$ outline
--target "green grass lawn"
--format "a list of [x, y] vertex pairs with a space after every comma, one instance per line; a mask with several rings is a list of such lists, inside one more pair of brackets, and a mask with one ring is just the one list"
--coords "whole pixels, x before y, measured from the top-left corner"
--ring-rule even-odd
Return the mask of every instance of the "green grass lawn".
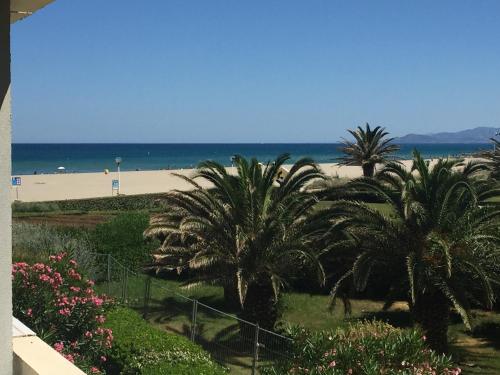
[[[183, 288], [179, 282], [159, 279], [154, 279], [151, 288], [151, 299], [147, 313], [147, 320], [154, 325], [168, 331], [189, 336], [193, 309], [193, 298], [199, 301], [197, 316], [197, 330], [196, 342], [212, 353], [215, 358], [229, 364], [232, 374], [246, 374], [251, 367], [252, 345], [255, 329], [251, 326], [239, 326], [236, 319], [231, 316], [235, 311], [227, 315], [217, 311], [228, 311], [223, 304], [223, 290], [217, 286], [200, 285], [190, 289]], [[379, 319], [400, 327], [407, 327], [412, 323], [405, 303], [398, 303], [388, 311], [382, 312], [382, 302], [369, 300], [352, 300], [352, 315], [345, 317], [341, 301], [332, 312], [328, 307], [329, 299], [327, 295], [300, 293], [283, 293], [284, 313], [281, 323], [301, 325], [312, 330], [330, 329], [347, 324], [354, 319]], [[500, 314], [475, 311], [475, 322], [479, 328], [474, 335], [466, 332], [463, 326], [455, 317], [449, 329], [452, 355], [463, 369], [464, 374], [482, 374], [489, 375], [500, 374]], [[139, 312], [144, 312], [144, 303], [145, 277], [135, 277], [128, 280], [128, 300]], [[268, 338], [269, 342], [261, 351], [262, 361], [270, 360], [287, 351], [282, 341]], [[111, 295], [120, 296], [121, 284], [115, 281], [111, 286]], [[102, 291], [107, 292], [107, 286], [101, 284]]]

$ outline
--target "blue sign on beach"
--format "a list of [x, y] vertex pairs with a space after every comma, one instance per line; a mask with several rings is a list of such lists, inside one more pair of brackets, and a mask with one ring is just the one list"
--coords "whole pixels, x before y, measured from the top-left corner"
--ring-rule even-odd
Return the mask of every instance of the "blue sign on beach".
[[12, 177], [12, 186], [21, 186], [22, 182], [21, 177]]
[[118, 190], [119, 188], [119, 180], [113, 179], [112, 182], [112, 189], [114, 190]]

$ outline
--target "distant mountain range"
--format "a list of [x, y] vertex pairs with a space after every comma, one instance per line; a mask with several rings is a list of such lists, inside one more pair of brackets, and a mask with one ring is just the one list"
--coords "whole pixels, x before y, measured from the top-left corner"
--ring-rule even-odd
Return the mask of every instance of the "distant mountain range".
[[475, 127], [477, 128], [454, 132], [445, 132], [430, 134], [410, 134], [394, 139], [395, 143], [399, 143], [403, 144], [408, 143], [482, 143], [489, 143], [491, 138], [495, 136], [499, 129], [491, 127]]

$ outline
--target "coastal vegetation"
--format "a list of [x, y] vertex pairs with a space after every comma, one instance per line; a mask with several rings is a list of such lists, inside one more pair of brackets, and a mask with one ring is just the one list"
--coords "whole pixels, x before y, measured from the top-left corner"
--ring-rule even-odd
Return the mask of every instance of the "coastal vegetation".
[[163, 194], [157, 194], [122, 195], [111, 197], [105, 197], [81, 199], [73, 199], [56, 201], [42, 202], [23, 202], [17, 201], [13, 203], [12, 208], [14, 213], [55, 212], [64, 212], [71, 211], [75, 212], [106, 211], [122, 211], [151, 210], [159, 209], [161, 206], [159, 202], [159, 198], [163, 197]]
[[488, 204], [488, 199], [499, 194], [495, 184], [476, 177], [487, 169], [486, 165], [472, 162], [462, 166], [462, 170], [455, 170], [462, 164], [457, 160], [440, 160], [432, 167], [415, 151], [411, 172], [395, 162], [386, 164], [372, 179], [360, 178], [349, 183], [346, 188], [360, 190], [384, 200], [392, 208], [392, 215], [385, 215], [365, 204], [355, 201], [340, 201], [318, 214], [331, 222], [332, 227], [340, 226], [351, 240], [343, 242], [329, 255], [335, 257], [335, 251], [340, 251], [345, 260], [347, 251], [352, 265], [337, 282], [332, 293], [333, 299], [346, 283], [359, 290], [365, 289], [372, 275], [382, 273], [387, 283], [387, 306], [399, 298], [406, 296], [415, 320], [422, 328], [430, 347], [440, 352], [447, 352], [448, 342], [447, 330], [451, 307], [455, 309], [467, 327], [471, 329], [470, 309], [471, 303], [480, 304], [490, 310], [495, 299], [493, 288], [498, 275], [496, 265], [500, 259], [498, 251], [500, 240], [498, 227], [500, 212], [497, 207]]
[[106, 222], [97, 224], [94, 229], [90, 232], [90, 240], [94, 245], [96, 252], [102, 254], [109, 254], [132, 270], [136, 271], [151, 263], [151, 252], [159, 246], [156, 240], [145, 241], [143, 235], [149, 223], [149, 213], [140, 211], [138, 212], [125, 212], [113, 217]]
[[38, 336], [45, 341], [68, 360], [89, 373], [99, 373], [106, 362], [106, 353], [111, 348], [113, 341], [112, 331], [103, 327], [106, 314], [110, 306], [110, 301], [105, 297], [96, 293], [93, 281], [87, 279], [80, 273], [77, 262], [69, 257], [65, 252], [48, 257], [45, 263], [39, 263], [30, 264], [23, 262], [14, 263], [12, 268], [13, 288], [13, 314], [25, 324], [35, 331]]
[[496, 139], [492, 138], [491, 141], [493, 146], [493, 150], [484, 151], [480, 152], [477, 156], [486, 160], [490, 167], [491, 171], [491, 177], [496, 180], [500, 182], [500, 141]]
[[[256, 159], [248, 160], [240, 156], [233, 158], [237, 173], [229, 174], [223, 166], [215, 162], [208, 161], [200, 164], [193, 177], [185, 179], [194, 186], [192, 191], [174, 191], [165, 195], [165, 203], [168, 208], [166, 213], [154, 216], [146, 232], [148, 236], [162, 236], [163, 244], [155, 256], [157, 267], [171, 269], [188, 266], [193, 273], [192, 283], [202, 281], [224, 285], [229, 304], [236, 300], [241, 304], [241, 317], [245, 320], [258, 323], [262, 328], [273, 329], [279, 316], [279, 303], [280, 291], [289, 274], [296, 273], [308, 265], [321, 283], [324, 279], [323, 270], [314, 253], [312, 244], [308, 238], [306, 217], [317, 202], [316, 196], [304, 192], [304, 187], [314, 179], [323, 178], [319, 168], [309, 159], [302, 159], [293, 164], [281, 182], [276, 182], [285, 162], [289, 159], [289, 155], [283, 155], [267, 165], [260, 164]], [[206, 180], [214, 186], [210, 189], [203, 189], [197, 180]]]
[[393, 143], [394, 138], [387, 138], [388, 133], [384, 128], [377, 126], [372, 130], [367, 122], [364, 129], [360, 125], [354, 130], [347, 130], [354, 137], [354, 141], [344, 139], [341, 150], [345, 155], [338, 160], [341, 165], [348, 165], [361, 166], [363, 172], [363, 176], [368, 177], [372, 177], [374, 173], [377, 164], [384, 163], [389, 155], [399, 150], [399, 146]]
[[291, 348], [292, 358], [264, 370], [263, 375], [295, 374], [300, 375], [307, 374], [415, 374], [430, 375], [434, 374], [449, 375], [459, 375], [462, 371], [454, 365], [451, 358], [441, 354], [437, 354], [427, 348], [425, 339], [420, 331], [416, 329], [409, 329], [403, 330], [382, 322], [375, 321], [362, 321], [349, 324], [339, 329], [314, 332], [298, 327], [289, 328], [286, 333], [294, 340]]
[[[500, 192], [492, 161], [466, 163], [458, 159], [440, 159], [429, 164], [416, 150], [410, 169], [391, 159], [391, 140], [380, 127], [357, 130], [366, 150], [379, 150], [379, 157], [367, 157], [365, 165], [346, 154], [366, 175], [353, 180], [327, 179], [311, 159], [303, 159], [285, 169], [286, 155], [266, 164], [236, 156], [236, 173], [230, 174], [222, 165], [209, 161], [203, 162], [188, 181], [194, 189], [133, 198], [117, 205], [111, 198], [27, 206], [16, 202], [13, 227], [14, 258], [29, 263], [44, 262], [49, 254], [66, 250], [92, 275], [93, 253], [108, 253], [136, 272], [126, 282], [131, 295], [127, 303], [144, 294], [146, 277], [153, 278], [147, 321], [130, 309], [115, 306], [108, 311], [105, 327], [113, 329], [114, 345], [101, 368], [110, 373], [151, 373], [165, 366], [165, 373], [225, 373], [199, 347], [156, 328], [183, 334], [190, 323], [193, 300], [237, 316], [293, 338], [293, 346], [285, 347], [287, 358], [269, 363], [263, 373], [326, 373], [330, 374], [417, 373], [457, 374], [461, 371], [472, 374], [497, 374], [500, 370], [498, 358], [499, 299]], [[207, 350], [213, 340], [231, 347], [243, 329], [231, 315], [201, 309], [199, 338]], [[246, 358], [235, 358], [230, 371], [244, 373], [252, 365]], [[330, 304], [339, 297], [344, 302], [344, 312]], [[95, 286], [99, 292], [114, 291], [104, 284]], [[172, 297], [176, 293], [190, 299], [185, 303]], [[133, 304], [142, 313], [143, 305]], [[122, 278], [115, 280], [123, 288]]]
[[142, 375], [162, 375], [173, 374], [196, 375], [200, 374], [209, 375], [221, 375], [227, 372], [224, 368], [213, 361], [207, 353], [184, 337], [167, 333], [147, 323], [136, 311], [123, 307], [117, 307], [108, 314], [105, 326], [113, 331], [115, 339], [112, 347], [108, 353], [105, 369], [107, 374]]

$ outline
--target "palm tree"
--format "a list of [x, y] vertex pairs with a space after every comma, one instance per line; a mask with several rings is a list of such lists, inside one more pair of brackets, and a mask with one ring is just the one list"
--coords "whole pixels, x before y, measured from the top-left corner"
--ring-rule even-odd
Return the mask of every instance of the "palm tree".
[[[284, 179], [276, 182], [284, 163], [289, 159], [289, 155], [283, 155], [264, 166], [255, 159], [249, 161], [239, 155], [233, 159], [238, 174], [229, 174], [222, 165], [212, 161], [207, 161], [200, 164], [193, 178], [182, 177], [195, 188], [190, 191], [173, 191], [166, 196], [167, 212], [153, 218], [146, 235], [161, 235], [165, 240], [156, 257], [159, 267], [176, 268], [188, 268], [197, 275], [191, 282], [209, 282], [225, 286], [226, 297], [237, 296], [242, 308], [241, 318], [256, 323], [265, 328], [272, 329], [278, 317], [278, 300], [281, 288], [288, 277], [303, 266], [313, 266], [322, 281], [322, 269], [311, 247], [305, 228], [308, 214], [317, 201], [314, 195], [306, 193], [304, 188], [313, 180], [324, 177], [316, 165], [311, 159], [301, 159], [293, 165]], [[202, 188], [198, 180], [211, 184], [211, 188]]]
[[340, 150], [346, 155], [338, 159], [341, 165], [352, 165], [361, 166], [363, 170], [363, 176], [371, 178], [374, 174], [376, 164], [385, 163], [387, 155], [399, 150], [398, 146], [391, 143], [395, 138], [385, 138], [388, 134], [385, 129], [378, 126], [372, 130], [367, 122], [365, 129], [359, 126], [356, 130], [347, 130], [354, 138], [354, 143], [343, 138], [343, 145]]
[[500, 189], [490, 181], [474, 178], [487, 168], [484, 164], [474, 163], [463, 165], [457, 160], [439, 160], [432, 168], [415, 150], [412, 171], [407, 170], [400, 163], [390, 162], [372, 178], [360, 178], [350, 183], [350, 188], [381, 199], [391, 208], [391, 214], [386, 214], [359, 201], [341, 201], [334, 203], [330, 209], [317, 213], [330, 221], [330, 232], [323, 232], [323, 238], [337, 229], [342, 231], [351, 239], [334, 244], [331, 252], [334, 257], [337, 251], [343, 258], [350, 251], [350, 266], [339, 279], [332, 291], [332, 297], [336, 297], [345, 284], [353, 286], [358, 290], [365, 289], [371, 276], [383, 275], [390, 283], [386, 307], [396, 298], [406, 295], [415, 321], [420, 324], [432, 349], [446, 353], [448, 321], [452, 307], [458, 312], [467, 327], [471, 327], [469, 311], [471, 304], [481, 304], [487, 308], [491, 308], [494, 298], [492, 284], [500, 282], [494, 267], [500, 260], [499, 246], [500, 242], [500, 211], [496, 205], [488, 203], [491, 198], [500, 195]]
[[497, 180], [500, 180], [500, 141], [491, 137], [491, 141], [493, 142], [493, 150], [489, 151], [485, 151], [478, 153], [477, 157], [478, 156], [487, 160], [487, 162], [490, 166], [491, 170], [491, 177]]

